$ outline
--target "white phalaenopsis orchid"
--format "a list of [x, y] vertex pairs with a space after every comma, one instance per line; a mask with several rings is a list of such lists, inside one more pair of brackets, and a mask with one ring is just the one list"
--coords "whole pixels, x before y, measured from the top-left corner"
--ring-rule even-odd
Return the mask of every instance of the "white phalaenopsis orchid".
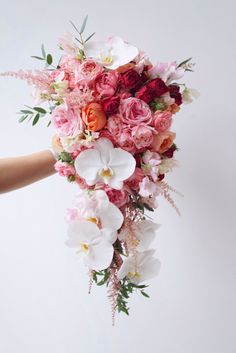
[[109, 228], [114, 230], [118, 230], [121, 226], [124, 218], [122, 213], [117, 206], [110, 202], [108, 196], [104, 190], [80, 190], [76, 197], [75, 204], [75, 208], [69, 210], [68, 215], [69, 219], [71, 214], [74, 219], [83, 220], [87, 220], [96, 224], [102, 228]]
[[186, 86], [182, 93], [183, 97], [183, 103], [188, 104], [192, 102], [195, 97], [195, 99], [198, 98], [200, 96], [200, 92], [197, 90], [193, 88], [188, 88]]
[[[134, 232], [136, 239], [133, 240], [135, 241], [137, 248], [135, 248], [139, 251], [146, 251], [154, 239], [156, 235], [156, 230], [160, 228], [161, 225], [145, 219], [138, 222], [133, 222], [131, 226], [131, 231]], [[126, 241], [129, 236], [130, 232], [130, 228], [124, 227], [121, 231], [118, 236], [119, 240]]]
[[134, 59], [138, 55], [139, 51], [137, 48], [124, 41], [123, 39], [117, 36], [109, 37], [106, 41], [102, 42], [97, 42], [89, 41], [84, 44], [84, 50], [86, 57], [94, 60], [100, 64], [110, 69], [117, 69], [118, 67], [128, 63]]
[[136, 284], [143, 282], [152, 278], [158, 275], [160, 268], [160, 261], [156, 258], [152, 256], [156, 251], [151, 249], [146, 251], [137, 253], [137, 256], [129, 256], [124, 258], [123, 263], [120, 268], [118, 272], [118, 278], [123, 279], [124, 277], [128, 277], [130, 281]]
[[105, 138], [101, 138], [95, 142], [95, 147], [81, 152], [75, 159], [75, 168], [79, 176], [85, 179], [88, 185], [94, 185], [99, 182], [105, 183], [111, 187], [118, 190], [122, 189], [123, 185], [123, 181], [130, 177], [133, 173], [135, 169], [136, 162], [133, 156], [128, 152], [120, 148], [114, 148], [112, 143], [109, 139]]
[[90, 269], [99, 271], [108, 268], [111, 263], [113, 257], [114, 249], [112, 244], [116, 241], [117, 237], [117, 232], [107, 228], [99, 229], [97, 225], [89, 221], [75, 221], [69, 224], [68, 233], [69, 238], [66, 243], [69, 247], [73, 247], [78, 249], [78, 253], [84, 254], [84, 262], [86, 266]]

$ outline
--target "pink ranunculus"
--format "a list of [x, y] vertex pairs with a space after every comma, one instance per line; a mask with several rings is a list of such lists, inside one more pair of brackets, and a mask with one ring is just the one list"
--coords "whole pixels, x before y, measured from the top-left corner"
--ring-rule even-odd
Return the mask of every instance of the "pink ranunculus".
[[123, 206], [127, 203], [129, 199], [129, 195], [127, 191], [122, 189], [120, 190], [113, 189], [108, 187], [106, 187], [105, 190], [108, 196], [110, 202], [111, 202], [117, 206], [119, 208]]
[[132, 132], [132, 137], [136, 147], [138, 148], [136, 149], [141, 149], [145, 147], [147, 147], [151, 145], [153, 141], [153, 128], [149, 126], [142, 123], [142, 124], [133, 127]]
[[154, 113], [153, 120], [153, 124], [155, 128], [155, 130], [159, 132], [163, 132], [169, 129], [171, 125], [172, 121], [172, 116], [171, 112], [167, 111], [157, 111]]
[[115, 94], [118, 84], [119, 73], [116, 71], [112, 70], [101, 73], [97, 76], [95, 80], [95, 89], [98, 94], [104, 98], [113, 96]]
[[120, 106], [120, 112], [121, 120], [126, 124], [131, 126], [136, 126], [140, 124], [141, 123], [150, 124], [152, 121], [152, 113], [148, 105], [143, 101], [139, 99], [134, 97], [130, 97], [121, 101]]
[[144, 177], [145, 176], [141, 168], [136, 167], [134, 173], [125, 181], [125, 185], [126, 185], [133, 190], [138, 191], [139, 189], [139, 185], [142, 180]]
[[92, 60], [85, 60], [81, 62], [80, 66], [78, 66], [76, 71], [75, 74], [75, 80], [80, 84], [87, 83], [85, 84], [91, 85], [94, 81], [97, 76], [103, 72], [103, 67]]
[[125, 130], [124, 128], [118, 136], [116, 136], [116, 141], [119, 146], [123, 149], [133, 154], [136, 150], [134, 142], [132, 138], [131, 133], [129, 128], [126, 128]]
[[57, 161], [54, 166], [55, 170], [59, 173], [60, 176], [64, 176], [66, 177], [71, 175], [75, 175], [75, 170], [74, 166], [71, 165], [65, 162]]
[[60, 136], [64, 136], [73, 137], [83, 132], [84, 128], [84, 125], [82, 119], [78, 113], [77, 113], [73, 110], [69, 108], [64, 104], [57, 107], [53, 110], [52, 116], [51, 118], [52, 124], [57, 131]]

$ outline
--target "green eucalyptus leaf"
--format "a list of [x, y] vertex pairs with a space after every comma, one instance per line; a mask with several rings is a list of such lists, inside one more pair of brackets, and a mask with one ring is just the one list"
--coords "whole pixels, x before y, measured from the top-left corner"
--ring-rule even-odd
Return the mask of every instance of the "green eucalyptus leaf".
[[146, 293], [147, 292], [141, 291], [141, 292], [141, 293], [144, 297], [149, 298], [151, 297]]
[[89, 41], [96, 33], [96, 32], [92, 33], [85, 41], [85, 43]]
[[47, 56], [46, 60], [48, 65], [51, 65], [53, 61], [52, 55], [51, 54], [47, 54]]
[[18, 121], [19, 121], [19, 123], [23, 122], [24, 121], [28, 118], [28, 115], [26, 115], [21, 117], [20, 117]]
[[44, 58], [37, 56], [32, 56], [30, 57], [36, 59], [40, 60], [44, 60]]
[[36, 125], [39, 120], [40, 116], [40, 115], [41, 114], [37, 113], [34, 118], [32, 124], [33, 126]]
[[193, 57], [189, 58], [180, 63], [177, 67], [178, 68], [184, 65], [189, 62], [192, 58]]
[[46, 52], [44, 46], [44, 44], [42, 44], [41, 46], [41, 50], [44, 60], [46, 57]]
[[39, 113], [44, 114], [48, 113], [47, 112], [44, 108], [38, 107], [37, 107], [32, 108]]
[[82, 34], [84, 31], [87, 23], [88, 15], [87, 15], [84, 20], [80, 29], [80, 32], [78, 33]]
[[79, 34], [80, 32], [73, 22], [70, 20], [69, 21], [70, 23]]
[[21, 110], [20, 113], [29, 114], [33, 114], [33, 112], [29, 110]]

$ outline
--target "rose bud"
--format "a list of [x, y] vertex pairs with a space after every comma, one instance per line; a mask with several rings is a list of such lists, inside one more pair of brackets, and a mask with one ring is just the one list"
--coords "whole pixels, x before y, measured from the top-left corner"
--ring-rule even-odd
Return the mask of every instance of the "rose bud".
[[110, 98], [103, 99], [101, 103], [102, 103], [103, 109], [107, 116], [111, 115], [116, 114], [119, 108], [120, 102], [120, 97], [116, 96], [114, 96]]

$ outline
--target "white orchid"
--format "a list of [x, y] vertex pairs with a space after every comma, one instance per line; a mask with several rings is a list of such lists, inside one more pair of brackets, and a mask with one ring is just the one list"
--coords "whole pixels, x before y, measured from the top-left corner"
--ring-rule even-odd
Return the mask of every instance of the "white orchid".
[[[131, 228], [135, 235], [135, 240], [138, 252], [139, 251], [146, 251], [154, 239], [156, 235], [156, 230], [160, 228], [161, 225], [145, 219], [141, 221], [132, 223]], [[121, 231], [118, 236], [119, 240], [123, 240], [125, 241], [129, 235], [130, 231], [130, 229], [126, 227], [124, 227]]]
[[188, 88], [186, 86], [182, 93], [183, 97], [183, 103], [188, 104], [192, 102], [193, 100], [194, 97], [195, 99], [199, 97], [200, 96], [200, 92], [197, 90], [193, 88]]
[[79, 176], [85, 179], [88, 185], [94, 185], [99, 182], [105, 183], [111, 187], [118, 190], [122, 189], [123, 185], [123, 181], [130, 177], [133, 173], [135, 169], [136, 162], [133, 156], [128, 152], [120, 148], [114, 148], [112, 143], [109, 139], [105, 138], [99, 138], [94, 144], [94, 148], [83, 151], [76, 157], [75, 162], [75, 168]]
[[123, 263], [120, 268], [118, 272], [118, 278], [122, 280], [126, 276], [132, 282], [136, 284], [143, 282], [152, 278], [158, 275], [160, 268], [160, 261], [156, 258], [152, 256], [156, 251], [151, 249], [146, 251], [137, 253], [137, 256], [129, 256], [124, 258]]
[[123, 39], [117, 36], [109, 37], [106, 41], [102, 42], [97, 42], [89, 41], [84, 44], [84, 50], [86, 57], [94, 60], [100, 64], [110, 69], [115, 69], [122, 65], [129, 63], [131, 61], [138, 55], [139, 51], [137, 48], [123, 41]]
[[95, 224], [91, 222], [87, 221], [75, 221], [69, 224], [68, 233], [69, 238], [66, 243], [69, 247], [73, 247], [78, 249], [78, 253], [84, 255], [84, 262], [86, 266], [90, 269], [99, 271], [108, 268], [111, 263], [113, 257], [114, 249], [112, 244], [116, 241], [117, 237], [117, 233], [112, 230], [107, 228], [101, 229]]
[[70, 215], [72, 211], [73, 217], [74, 218], [82, 220], [87, 220], [94, 223], [102, 228], [109, 228], [114, 230], [118, 230], [121, 226], [124, 218], [122, 213], [117, 206], [110, 202], [108, 196], [104, 190], [80, 190], [76, 197], [75, 203], [76, 209], [70, 209], [69, 211]]

